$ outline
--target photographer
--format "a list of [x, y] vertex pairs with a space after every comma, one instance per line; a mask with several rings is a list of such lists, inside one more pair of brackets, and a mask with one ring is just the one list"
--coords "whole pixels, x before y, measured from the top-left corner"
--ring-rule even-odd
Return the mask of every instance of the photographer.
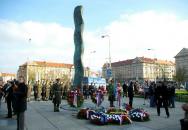
[[12, 106], [13, 92], [13, 83], [14, 85], [13, 81], [6, 81], [8, 82], [4, 85], [3, 89], [4, 88], [5, 95], [5, 99], [7, 104], [8, 114], [6, 118], [12, 118]]
[[14, 107], [17, 114], [17, 130], [24, 130], [25, 114], [25, 112], [27, 108], [27, 94], [28, 88], [23, 77], [21, 75], [19, 78], [19, 82], [17, 86], [16, 85], [14, 91], [15, 101], [15, 105]]

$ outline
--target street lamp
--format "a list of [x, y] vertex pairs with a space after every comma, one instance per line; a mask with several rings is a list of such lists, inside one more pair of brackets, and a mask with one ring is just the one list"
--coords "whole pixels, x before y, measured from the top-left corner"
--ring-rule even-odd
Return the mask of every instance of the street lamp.
[[90, 53], [89, 63], [88, 67], [89, 65], [88, 76], [90, 76], [91, 68], [91, 60], [92, 54], [93, 54], [97, 52], [94, 50], [92, 51], [90, 51]]
[[111, 42], [110, 41], [110, 36], [108, 35], [102, 35], [101, 38], [103, 38], [108, 37], [109, 43], [109, 64], [110, 66], [109, 66], [111, 70], [111, 56], [110, 45]]
[[[155, 49], [151, 48], [146, 49], [149, 51], [153, 51], [153, 61], [154, 61], [153, 64], [155, 65], [156, 63], [156, 66], [155, 66], [153, 66], [157, 68], [157, 63], [155, 60], [157, 60], [155, 55], [155, 51], [154, 53]], [[155, 83], [156, 81], [158, 76], [155, 75], [157, 75], [156, 72], [152, 73], [152, 80], [154, 77]], [[152, 68], [154, 71], [156, 71], [155, 68]], [[151, 69], [150, 68], [150, 70], [151, 70]], [[151, 77], [151, 76], [150, 75], [150, 77]]]

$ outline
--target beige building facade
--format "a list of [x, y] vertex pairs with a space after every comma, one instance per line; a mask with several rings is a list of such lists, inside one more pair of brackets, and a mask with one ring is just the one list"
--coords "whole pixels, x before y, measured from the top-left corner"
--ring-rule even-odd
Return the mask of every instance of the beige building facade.
[[0, 73], [0, 76], [3, 81], [4, 82], [8, 82], [6, 81], [10, 80], [16, 79], [16, 74], [10, 73]]
[[[18, 78], [19, 76], [23, 76], [26, 80], [26, 82], [31, 81], [31, 82], [40, 81], [44, 80], [53, 81], [58, 78], [63, 79], [66, 77], [67, 78], [71, 81], [70, 82], [73, 80], [74, 76], [74, 68], [73, 64], [57, 63], [53, 62], [39, 61], [29, 61], [31, 62], [27, 62], [24, 64], [19, 66], [19, 68], [17, 74]], [[85, 67], [84, 70], [84, 76], [89, 77], [87, 76], [91, 76], [94, 72], [90, 71], [90, 69], [89, 67]]]
[[20, 66], [19, 67], [17, 74], [17, 76], [21, 76], [25, 77], [26, 81], [34, 81], [49, 80], [49, 81], [53, 80], [53, 81], [58, 78], [63, 78], [65, 76], [72, 77], [72, 71], [73, 65], [71, 64], [57, 63], [42, 61], [29, 61], [31, 62], [26, 62], [26, 63]]
[[[170, 80], [172, 80], [175, 73], [175, 65], [174, 63], [170, 61], [166, 61], [162, 60], [154, 59], [143, 57], [137, 57], [135, 58], [122, 61], [114, 62], [111, 64], [112, 68], [112, 77], [113, 77], [118, 80], [149, 80], [153, 81], [165, 79]], [[104, 78], [107, 78], [106, 72], [107, 64], [105, 64], [102, 69], [102, 73]]]

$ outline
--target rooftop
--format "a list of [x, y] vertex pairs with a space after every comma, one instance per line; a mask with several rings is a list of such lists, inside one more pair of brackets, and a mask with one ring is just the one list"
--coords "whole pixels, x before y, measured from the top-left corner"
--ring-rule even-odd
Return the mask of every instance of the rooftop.
[[175, 58], [180, 57], [188, 56], [188, 48], [183, 48], [175, 57]]
[[38, 66], [51, 67], [55, 67], [66, 68], [70, 68], [74, 65], [73, 64], [61, 63], [52, 62], [42, 61], [34, 61], [30, 62], [26, 62], [25, 64], [21, 65], [22, 66], [31, 65]]
[[[114, 67], [116, 67], [124, 65], [128, 65], [133, 64], [133, 63], [139, 61], [137, 62], [144, 63], [156, 64], [167, 65], [175, 65], [175, 63], [171, 61], [156, 59], [155, 57], [154, 59], [145, 57], [137, 57], [133, 59], [122, 60], [124, 61], [113, 62], [112, 65]], [[105, 67], [104, 65], [103, 67]]]
[[5, 77], [9, 76], [14, 77], [16, 76], [16, 74], [10, 73], [0, 73], [0, 76]]

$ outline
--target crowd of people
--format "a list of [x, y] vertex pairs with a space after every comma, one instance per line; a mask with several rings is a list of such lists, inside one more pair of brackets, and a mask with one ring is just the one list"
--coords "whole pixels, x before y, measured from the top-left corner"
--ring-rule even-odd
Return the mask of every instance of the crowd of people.
[[[29, 88], [33, 88], [30, 90], [33, 91], [34, 99], [36, 101], [44, 100], [42, 101], [52, 100], [53, 93], [52, 92], [54, 84], [58, 81], [56, 80], [54, 81], [37, 81], [32, 85], [28, 85], [31, 87]], [[65, 99], [70, 88], [70, 85], [69, 84], [65, 84], [64, 86], [64, 82], [59, 79], [58, 83], [61, 85], [62, 89], [62, 98]], [[30, 93], [29, 95], [31, 95], [31, 91]]]
[[32, 86], [29, 81], [26, 85], [25, 80], [23, 77], [19, 77], [18, 80], [14, 79], [15, 80], [10, 80], [5, 83], [4, 83], [2, 79], [0, 79], [0, 110], [1, 108], [1, 101], [3, 100], [6, 102], [7, 106], [7, 114], [6, 118], [11, 118], [15, 115], [17, 115], [17, 130], [24, 130], [24, 116], [25, 118], [24, 112], [26, 111], [27, 107], [27, 102], [31, 100], [32, 94], [33, 92], [34, 100], [37, 101], [43, 100], [45, 101], [49, 100], [49, 99], [53, 101], [54, 107], [54, 112], [60, 111], [59, 110], [59, 106], [61, 102], [62, 97], [65, 96], [68, 90], [68, 88], [65, 84], [63, 88], [63, 83], [59, 80], [61, 79], [56, 79], [56, 80], [52, 82], [42, 81], [44, 82], [36, 81]]
[[[13, 80], [3, 84], [2, 80], [0, 80], [0, 108], [1, 106], [1, 100], [3, 96], [7, 104], [7, 118], [12, 118], [12, 116], [16, 114], [17, 118], [18, 130], [22, 130], [24, 126], [23, 127], [24, 121], [24, 113], [27, 108], [27, 101], [31, 101], [31, 93], [33, 93], [34, 99], [36, 101], [44, 100], [42, 101], [52, 100], [54, 107], [54, 112], [59, 112], [59, 106], [63, 98], [66, 99], [68, 91], [71, 87], [67, 85], [63, 85], [60, 79], [56, 79], [55, 81], [51, 82], [44, 81], [42, 82], [36, 81], [32, 86], [30, 83], [26, 84], [23, 77], [19, 77], [19, 80]], [[133, 99], [135, 94], [139, 94], [141, 89], [144, 96], [144, 100], [149, 99], [150, 107], [156, 107], [158, 116], [160, 116], [160, 108], [164, 106], [168, 118], [170, 115], [168, 110], [168, 106], [174, 108], [175, 106], [174, 99], [175, 101], [175, 87], [173, 83], [169, 82], [152, 82], [146, 81], [141, 86], [137, 81], [133, 81], [125, 82], [122, 84], [115, 82], [112, 78], [107, 86], [102, 86], [96, 87], [95, 84], [85, 85], [83, 87], [83, 94], [86, 99], [92, 98], [93, 94], [99, 90], [105, 95], [108, 95], [109, 105], [110, 107], [114, 107], [114, 101], [120, 100], [120, 98], [125, 97], [129, 97], [129, 106], [133, 108]], [[117, 94], [119, 98], [117, 100]]]
[[96, 90], [100, 90], [105, 94], [106, 93], [105, 88], [105, 86], [101, 85], [98, 86], [98, 87], [93, 83], [89, 84], [91, 85], [85, 84], [87, 85], [83, 85], [83, 94], [85, 99], [90, 99], [88, 98], [93, 96], [92, 95], [96, 92], [98, 91]]
[[[129, 106], [132, 107], [133, 107], [133, 99], [135, 94], [140, 95], [138, 94], [142, 94], [144, 97], [144, 106], [145, 104], [145, 100], [148, 99], [149, 99], [150, 108], [151, 107], [156, 107], [158, 116], [160, 116], [160, 108], [163, 107], [165, 108], [166, 114], [168, 118], [170, 115], [168, 109], [168, 107], [175, 108], [175, 84], [172, 82], [163, 81], [153, 82], [146, 81], [142, 84], [140, 84], [136, 81], [130, 81], [128, 82], [124, 82], [122, 85], [122, 97], [126, 97], [125, 96], [129, 98]], [[110, 107], [114, 107], [114, 105], [113, 103], [116, 99], [115, 87], [114, 82], [115, 81], [111, 80], [109, 86], [107, 87], [108, 95], [108, 99], [110, 103]], [[120, 86], [120, 83], [116, 83], [119, 84]], [[143, 91], [140, 91], [141, 90]]]
[[[104, 95], [108, 94], [108, 99], [110, 103], [109, 107], [114, 107], [114, 101], [117, 101], [117, 94], [120, 98], [124, 97], [128, 97], [129, 99], [129, 103], [128, 103], [130, 107], [133, 107], [133, 99], [135, 94], [138, 95], [141, 93], [140, 90], [143, 90], [142, 93], [144, 96], [144, 100], [149, 99], [150, 108], [151, 107], [156, 107], [158, 115], [160, 116], [160, 108], [163, 107], [165, 108], [167, 117], [171, 116], [170, 115], [168, 110], [168, 106], [169, 107], [175, 108], [175, 86], [173, 82], [162, 82], [164, 81], [155, 82], [145, 81], [145, 82], [141, 84], [136, 81], [128, 81], [123, 83], [123, 84], [116, 82], [112, 79], [107, 86], [102, 86], [96, 87], [95, 84], [85, 85], [83, 85], [83, 94], [86, 100], [87, 99], [92, 98], [93, 94], [97, 92], [99, 89]], [[70, 88], [66, 86], [62, 87], [62, 83], [58, 80], [55, 81], [57, 82], [53, 82], [50, 87], [49, 94], [45, 94], [47, 93], [46, 88], [47, 85], [42, 85], [42, 90], [41, 92], [42, 100], [51, 99], [52, 99], [54, 103], [54, 93], [58, 93], [58, 100], [62, 99], [63, 96], [66, 100], [67, 91], [68, 92]], [[37, 100], [39, 93], [38, 95], [37, 82], [33, 87], [34, 94], [35, 98], [35, 100]], [[56, 105], [54, 105], [54, 111], [58, 111], [59, 105], [62, 102], [58, 101], [59, 102], [56, 107]], [[45, 95], [49, 95], [49, 97], [47, 96]]]
[[17, 130], [24, 130], [25, 112], [27, 108], [27, 96], [28, 88], [26, 84], [25, 83], [25, 79], [23, 77], [19, 77], [19, 79], [17, 80], [8, 81], [7, 83], [3, 84], [2, 80], [0, 80], [0, 101], [1, 103], [1, 99], [4, 97], [7, 104], [7, 107], [8, 113], [6, 118], [12, 118], [13, 115], [16, 115], [17, 117]]

